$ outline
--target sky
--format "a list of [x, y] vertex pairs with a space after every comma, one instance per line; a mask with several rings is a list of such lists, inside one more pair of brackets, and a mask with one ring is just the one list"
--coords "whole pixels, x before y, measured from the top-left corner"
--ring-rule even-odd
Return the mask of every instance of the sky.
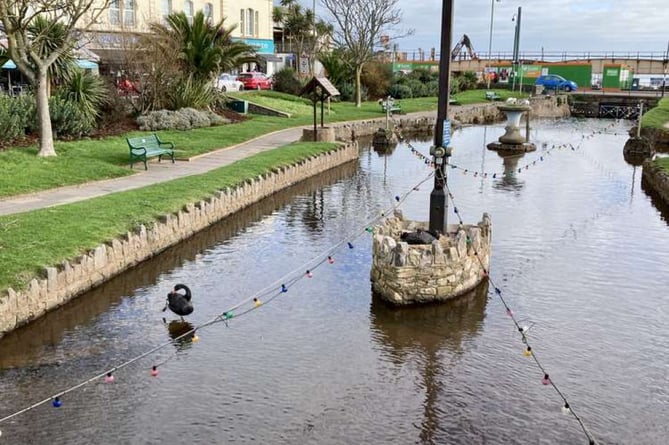
[[[629, 53], [666, 52], [669, 41], [669, 0], [495, 0], [492, 42], [492, 52], [511, 52], [513, 47], [515, 23], [512, 19], [518, 8], [522, 7], [520, 51], [539, 53], [543, 47], [546, 52], [604, 52], [619, 51]], [[421, 48], [428, 52], [431, 47], [440, 48], [440, 36], [442, 0], [396, 0], [403, 16], [402, 29], [415, 29], [414, 34], [397, 41], [400, 51], [413, 51]], [[493, 0], [454, 0], [454, 13], [452, 39], [454, 46], [464, 33], [468, 35], [476, 52], [487, 54], [490, 34], [491, 4]], [[316, 0], [316, 14], [320, 17], [326, 13]], [[299, 0], [305, 7], [312, 8], [313, 0]]]

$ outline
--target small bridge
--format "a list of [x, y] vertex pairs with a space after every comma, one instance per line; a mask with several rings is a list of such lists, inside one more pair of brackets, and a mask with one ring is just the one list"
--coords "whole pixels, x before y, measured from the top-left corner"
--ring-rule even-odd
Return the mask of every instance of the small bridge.
[[585, 93], [577, 93], [570, 95], [570, 109], [572, 116], [604, 118], [627, 119], [638, 119], [641, 108], [641, 104], [643, 104], [643, 112], [656, 106], [659, 99], [656, 95], [639, 92], [609, 93], [591, 92]]

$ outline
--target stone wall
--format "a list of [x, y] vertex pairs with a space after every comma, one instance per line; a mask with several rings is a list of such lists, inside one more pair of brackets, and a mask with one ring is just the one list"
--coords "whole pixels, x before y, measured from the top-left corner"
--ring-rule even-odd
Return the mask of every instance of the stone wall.
[[428, 245], [410, 245], [399, 240], [402, 232], [413, 231], [418, 228], [427, 229], [427, 223], [404, 220], [400, 212], [396, 212], [394, 216], [385, 220], [383, 224], [374, 227], [373, 248], [373, 259], [371, 278], [373, 290], [385, 300], [394, 305], [404, 305], [444, 301], [472, 290], [485, 278], [484, 268], [489, 269], [491, 237], [491, 219], [485, 212], [481, 221], [476, 225], [449, 225], [446, 235]]
[[86, 254], [54, 266], [46, 267], [41, 277], [33, 278], [25, 290], [15, 291], [11, 288], [0, 295], [0, 336], [26, 323], [35, 319], [116, 275], [176, 244], [217, 221], [271, 195], [277, 191], [342, 164], [357, 159], [359, 153], [357, 143], [350, 143], [334, 151], [279, 169], [267, 175], [257, 177], [234, 189], [226, 189], [205, 200], [187, 205], [180, 212], [164, 216], [149, 226], [142, 225], [121, 237], [98, 246]]
[[646, 160], [643, 164], [643, 178], [657, 193], [668, 206], [669, 204], [669, 174], [663, 169], [650, 160]]
[[[454, 126], [465, 125], [488, 124], [505, 120], [505, 114], [496, 108], [502, 102], [492, 102], [490, 103], [455, 106], [449, 107], [449, 116]], [[334, 128], [336, 140], [344, 141], [349, 140], [354, 140], [358, 137], [372, 135], [380, 128], [385, 128], [385, 117], [380, 117], [375, 119], [333, 124], [328, 125]], [[531, 112], [531, 118], [566, 117], [570, 115], [566, 96], [539, 96], [530, 98]], [[435, 124], [436, 112], [428, 116], [418, 116], [394, 115], [391, 119], [390, 124], [400, 129], [403, 134], [422, 133], [433, 133]]]

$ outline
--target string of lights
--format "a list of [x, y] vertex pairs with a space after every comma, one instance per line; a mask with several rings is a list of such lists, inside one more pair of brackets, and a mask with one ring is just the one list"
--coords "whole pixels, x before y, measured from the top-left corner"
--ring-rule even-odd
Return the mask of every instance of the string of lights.
[[[512, 171], [496, 172], [487, 172], [470, 169], [454, 164], [450, 161], [446, 163], [451, 169], [456, 169], [462, 172], [463, 175], [471, 174], [472, 177], [485, 179], [489, 178], [496, 179], [511, 175], [517, 173], [519, 174], [533, 166], [545, 161], [547, 157], [551, 155], [553, 151], [558, 150], [569, 149], [573, 151], [579, 150], [584, 142], [600, 134], [610, 134], [600, 130], [593, 130], [591, 134], [583, 135], [576, 144], [572, 143], [553, 144], [550, 148], [542, 152], [539, 158], [532, 161]], [[400, 142], [405, 143], [416, 157], [423, 161], [426, 166], [433, 168], [434, 164], [432, 158], [422, 153], [408, 142], [403, 136], [396, 126], [395, 132]], [[614, 121], [605, 128], [611, 128], [618, 123]]]
[[[514, 312], [504, 297], [501, 288], [495, 283], [474, 245], [471, 238], [467, 235], [466, 240], [467, 244], [471, 245], [474, 250], [474, 254], [482, 267], [485, 277], [487, 277], [495, 293], [503, 305], [507, 314], [511, 319], [518, 332], [525, 347], [523, 351], [524, 356], [532, 358], [534, 362], [541, 372], [542, 377], [541, 384], [552, 387], [563, 401], [562, 412], [566, 415], [571, 414], [577, 421], [587, 438], [590, 445], [594, 445], [597, 443], [593, 435], [588, 429], [582, 419], [573, 409], [566, 396], [550, 376], [547, 370], [542, 364], [536, 354], [536, 350], [531, 347], [529, 339], [527, 335], [533, 324], [527, 325], [521, 325], [523, 320], [517, 318]], [[453, 194], [446, 181], [444, 176], [437, 178], [442, 182], [450, 200], [453, 205], [453, 210], [458, 220], [460, 227], [463, 227], [464, 223], [456, 204]]]
[[[499, 298], [507, 314], [511, 319], [520, 336], [521, 340], [524, 345], [523, 355], [531, 358], [540, 371], [542, 376], [541, 381], [542, 385], [551, 386], [562, 400], [563, 404], [561, 410], [566, 415], [571, 414], [578, 423], [588, 440], [589, 444], [593, 445], [597, 443], [594, 436], [589, 430], [582, 419], [574, 410], [564, 393], [553, 380], [545, 367], [536, 355], [536, 350], [532, 348], [527, 334], [534, 324], [522, 325], [523, 319], [518, 319], [503, 295], [501, 288], [496, 284], [475, 248], [470, 237], [467, 235], [466, 242], [474, 248], [474, 253], [483, 270], [484, 276], [488, 278], [490, 284], [494, 290], [494, 294]], [[566, 143], [554, 145], [543, 153], [547, 154], [556, 149], [570, 148], [573, 152], [579, 150], [584, 142], [598, 134], [606, 134], [605, 131], [594, 131], [590, 134], [582, 136], [580, 141], [575, 147], [573, 143]], [[463, 227], [464, 223], [456, 204], [454, 196], [446, 181], [445, 176], [436, 177], [443, 185], [453, 206], [453, 210], [458, 220], [460, 227]], [[406, 142], [412, 153], [430, 167], [436, 166], [431, 158], [427, 157], [409, 143]], [[473, 171], [474, 176], [481, 174], [485, 179], [488, 175], [495, 179], [499, 174]], [[469, 170], [460, 167], [452, 164], [446, 164], [455, 169], [461, 169], [465, 175]], [[403, 137], [398, 133], [400, 141], [405, 142]], [[607, 128], [617, 124], [613, 121]], [[530, 164], [527, 164], [523, 169], [528, 169]], [[436, 174], [440, 174], [440, 170], [435, 170]], [[519, 174], [523, 168], [518, 168]], [[542, 155], [540, 161], [545, 160]], [[532, 165], [537, 163], [533, 160]]]
[[[334, 264], [334, 253], [345, 244], [349, 250], [354, 248], [353, 241], [362, 235], [373, 231], [372, 226], [395, 210], [415, 191], [434, 176], [434, 172], [430, 172], [427, 176], [402, 195], [396, 195], [393, 205], [370, 220], [361, 228], [355, 230], [324, 251], [311, 258], [300, 266], [293, 269], [267, 286], [248, 297], [229, 307], [211, 319], [187, 331], [176, 337], [155, 346], [111, 368], [105, 369], [82, 381], [1, 418], [0, 424], [41, 406], [50, 403], [55, 408], [61, 408], [63, 404], [63, 396], [101, 379], [108, 384], [113, 384], [115, 380], [114, 373], [148, 357], [180, 340], [184, 339], [190, 336], [193, 342], [198, 342], [197, 332], [205, 328], [223, 322], [226, 326], [233, 318], [237, 319], [263, 307], [281, 295], [288, 292], [289, 288], [304, 278], [312, 278], [314, 270], [324, 264]], [[158, 377], [158, 368], [168, 362], [173, 357], [169, 357], [159, 362], [153, 362], [149, 374], [153, 377]], [[235, 312], [249, 303], [253, 303], [239, 312]]]

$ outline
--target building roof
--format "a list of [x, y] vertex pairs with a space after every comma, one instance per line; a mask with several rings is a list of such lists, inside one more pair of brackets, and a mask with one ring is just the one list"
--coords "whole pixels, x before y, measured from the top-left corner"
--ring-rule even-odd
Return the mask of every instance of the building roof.
[[324, 100], [332, 96], [337, 96], [341, 94], [334, 85], [332, 85], [328, 79], [324, 77], [313, 77], [302, 89], [299, 93], [298, 96], [310, 95], [315, 98], [320, 100]]

